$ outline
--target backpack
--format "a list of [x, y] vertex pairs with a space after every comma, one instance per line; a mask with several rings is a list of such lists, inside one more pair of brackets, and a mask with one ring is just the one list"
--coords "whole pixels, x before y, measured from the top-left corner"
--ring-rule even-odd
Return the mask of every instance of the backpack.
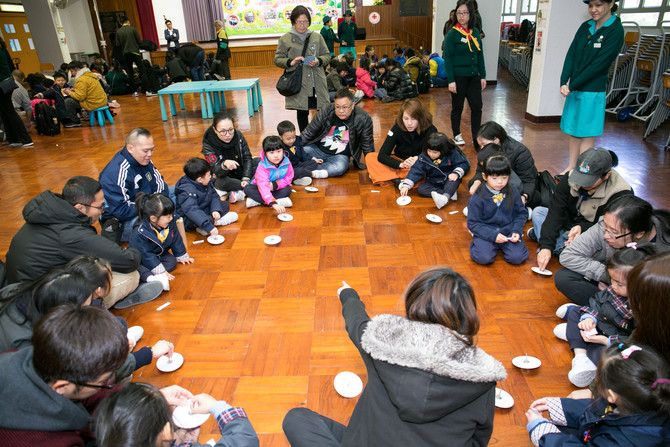
[[45, 102], [41, 102], [36, 104], [34, 110], [36, 126], [38, 134], [52, 136], [54, 136], [61, 133], [60, 125], [55, 107], [48, 106]]
[[540, 196], [540, 206], [546, 207], [548, 208], [550, 206], [551, 200], [556, 190], [556, 183], [553, 177], [547, 170], [541, 172], [538, 176], [537, 189]]
[[431, 79], [430, 70], [428, 66], [421, 64], [418, 77], [416, 82], [418, 94], [428, 93], [431, 85]]

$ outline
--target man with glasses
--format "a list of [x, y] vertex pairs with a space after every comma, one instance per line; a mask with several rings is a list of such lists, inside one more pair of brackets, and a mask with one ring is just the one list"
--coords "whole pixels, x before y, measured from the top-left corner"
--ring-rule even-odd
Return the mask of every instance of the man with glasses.
[[365, 169], [365, 165], [362, 160], [366, 154], [374, 152], [373, 128], [372, 119], [368, 113], [354, 104], [354, 94], [347, 88], [342, 88], [335, 94], [334, 103], [328, 105], [319, 111], [301, 134], [304, 151], [311, 157], [324, 160], [318, 170], [312, 171], [312, 177], [317, 178], [337, 177], [342, 175], [348, 170], [350, 158], [353, 157], [354, 162], [359, 169]]
[[577, 167], [559, 181], [549, 208], [536, 207], [532, 213], [533, 228], [529, 229], [527, 235], [532, 240], [539, 241], [539, 251], [537, 257], [537, 262], [540, 269], [545, 269], [553, 254], [557, 255], [578, 236], [596, 223], [604, 213], [605, 207], [613, 200], [621, 196], [632, 193], [632, 187], [612, 168], [618, 164], [618, 159], [615, 153], [602, 148], [590, 148], [578, 157]]
[[107, 307], [111, 307], [118, 303], [118, 308], [153, 300], [161, 293], [162, 288], [150, 283], [145, 283], [138, 287], [139, 275], [136, 270], [141, 260], [141, 254], [133, 248], [125, 249], [111, 241], [98, 235], [92, 223], [98, 220], [103, 211], [105, 199], [99, 182], [89, 177], [78, 176], [70, 178], [63, 188], [61, 195], [47, 190], [30, 200], [22, 210], [26, 222], [13, 238], [6, 256], [7, 284], [19, 282], [23, 283], [31, 281], [53, 268], [61, 268], [74, 258], [81, 255], [92, 255], [108, 260], [112, 268], [112, 288], [104, 300]]

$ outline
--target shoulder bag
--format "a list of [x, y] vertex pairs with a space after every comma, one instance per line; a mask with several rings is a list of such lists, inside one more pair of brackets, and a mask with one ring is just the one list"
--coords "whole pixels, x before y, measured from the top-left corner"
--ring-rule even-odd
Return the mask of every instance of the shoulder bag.
[[[283, 96], [287, 97], [295, 95], [300, 92], [302, 85], [302, 67], [298, 66], [292, 71], [285, 70], [284, 72], [277, 82], [276, 87], [277, 91]], [[306, 37], [302, 53], [302, 57], [305, 56], [311, 34]], [[302, 65], [302, 61], [298, 64], [298, 65]]]

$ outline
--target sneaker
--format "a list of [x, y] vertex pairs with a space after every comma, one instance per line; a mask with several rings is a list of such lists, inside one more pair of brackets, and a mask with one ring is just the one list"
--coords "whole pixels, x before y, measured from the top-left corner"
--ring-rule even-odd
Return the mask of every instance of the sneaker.
[[229, 202], [231, 203], [235, 203], [244, 199], [246, 196], [243, 190], [239, 190], [237, 191], [231, 191], [229, 194]]
[[132, 341], [136, 344], [141, 338], [143, 336], [144, 330], [141, 326], [134, 326], [127, 329], [127, 338]]
[[260, 206], [260, 203], [256, 201], [251, 198], [246, 198], [246, 207], [249, 208]]
[[567, 323], [561, 323], [556, 326], [553, 330], [554, 335], [558, 338], [565, 341], [568, 341], [566, 333], [567, 329]]
[[294, 205], [289, 197], [284, 197], [286, 198], [281, 198], [276, 200], [277, 204], [286, 208], [292, 207]]
[[437, 193], [436, 191], [432, 191], [431, 193], [431, 197], [432, 197], [437, 208], [440, 209], [444, 207], [448, 203], [449, 199], [448, 197], [442, 194]]
[[328, 178], [328, 173], [326, 170], [320, 169], [322, 170], [316, 170], [312, 171], [312, 177], [317, 179]]
[[562, 305], [556, 310], [555, 314], [558, 318], [565, 319], [569, 311], [572, 307], [576, 307], [576, 305], [572, 303], [567, 303]]
[[157, 93], [148, 91], [144, 94], [148, 97], [158, 96], [157, 95]]
[[467, 206], [465, 207], [464, 207], [462, 211], [465, 217], [469, 216], [468, 215], [468, 210]]
[[363, 91], [361, 90], [357, 90], [354, 95], [354, 104], [358, 104], [364, 97], [365, 95]]
[[380, 100], [384, 103], [388, 103], [393, 101], [393, 98], [389, 97], [391, 96], [387, 96], [381, 99], [383, 100]]
[[23, 143], [11, 143], [7, 146], [14, 148], [19, 148], [23, 147]]
[[589, 386], [591, 382], [595, 379], [597, 367], [586, 355], [577, 355], [572, 361], [572, 369], [568, 372], [568, 377], [571, 383], [577, 387], [582, 388]]
[[528, 212], [528, 221], [530, 221], [532, 217], [532, 212], [533, 212], [532, 208], [528, 207], [526, 207], [526, 208]]
[[213, 223], [217, 226], [223, 226], [231, 224], [237, 221], [239, 217], [237, 213], [235, 212], [228, 212], [223, 216], [219, 219], [218, 219]]
[[81, 122], [77, 123], [76, 123], [68, 122], [70, 123], [65, 123], [64, 122], [63, 127], [67, 128], [82, 127], [82, 126]]
[[154, 282], [159, 283], [161, 284], [164, 291], [169, 291], [170, 289], [169, 280], [166, 273], [161, 273], [163, 274], [156, 275], [152, 275], [148, 276], [146, 281], [147, 283]]
[[528, 239], [534, 242], [537, 242], [538, 240], [535, 233], [534, 228], [535, 227], [530, 227], [532, 228], [529, 228], [526, 234]]
[[135, 92], [131, 95], [134, 97], [138, 97], [139, 95], [139, 93], [137, 92]]
[[454, 137], [454, 142], [458, 145], [465, 145], [465, 142], [461, 134], [459, 134]]
[[196, 227], [195, 231], [199, 234], [203, 236], [209, 236], [210, 233], [203, 229], [199, 227]]
[[307, 186], [311, 184], [312, 182], [312, 178], [310, 177], [301, 177], [303, 178], [294, 179], [293, 183], [296, 185], [301, 186]]
[[31, 142], [23, 144], [19, 147], [24, 148], [30, 147], [34, 146], [34, 143], [33, 142]]
[[221, 199], [222, 197], [222, 199], [228, 195], [228, 191], [226, 191], [220, 190], [215, 188], [216, 193], [218, 194]]
[[[142, 283], [130, 294], [125, 298], [117, 302], [113, 307], [116, 309], [121, 309], [140, 304], [152, 301], [158, 297], [163, 292], [164, 288], [163, 284], [159, 280], [155, 279], [153, 280], [159, 282], [150, 282]], [[162, 275], [165, 279], [167, 283], [167, 275]], [[169, 290], [169, 283], [168, 288], [164, 290]]]

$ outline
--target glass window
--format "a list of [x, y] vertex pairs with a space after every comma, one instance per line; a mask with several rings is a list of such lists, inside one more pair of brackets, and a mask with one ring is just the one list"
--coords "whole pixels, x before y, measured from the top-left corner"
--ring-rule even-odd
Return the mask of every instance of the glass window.
[[28, 38], [28, 43], [31, 50], [34, 50], [35, 49], [34, 45], [33, 40], [32, 38]]
[[21, 46], [18, 39], [10, 39], [11, 44], [10, 44], [13, 50], [18, 52], [22, 51]]
[[520, 18], [520, 23], [521, 23], [526, 19], [532, 22], [535, 22], [536, 20], [536, 14], [531, 14], [533, 15], [521, 15]]
[[522, 2], [521, 9], [521, 13], [532, 13], [537, 12], [537, 6], [538, 0], [523, 0]]
[[28, 24], [23, 24], [24, 31], [27, 33], [30, 33], [30, 30]]
[[16, 52], [17, 51], [14, 44], [14, 40], [13, 39], [9, 39], [9, 41], [10, 47], [13, 52]]
[[514, 15], [516, 14], [517, 6], [517, 0], [505, 0], [503, 11], [504, 14], [510, 14]]
[[622, 5], [624, 9], [637, 8], [639, 7], [640, 1], [641, 0], [624, 0]]
[[644, 7], [653, 8], [662, 6], [662, 0], [645, 0], [644, 3]]
[[660, 13], [658, 12], [650, 12], [646, 13], [621, 13], [621, 21], [633, 21], [637, 23], [641, 26], [652, 27], [656, 26], [657, 24]]

